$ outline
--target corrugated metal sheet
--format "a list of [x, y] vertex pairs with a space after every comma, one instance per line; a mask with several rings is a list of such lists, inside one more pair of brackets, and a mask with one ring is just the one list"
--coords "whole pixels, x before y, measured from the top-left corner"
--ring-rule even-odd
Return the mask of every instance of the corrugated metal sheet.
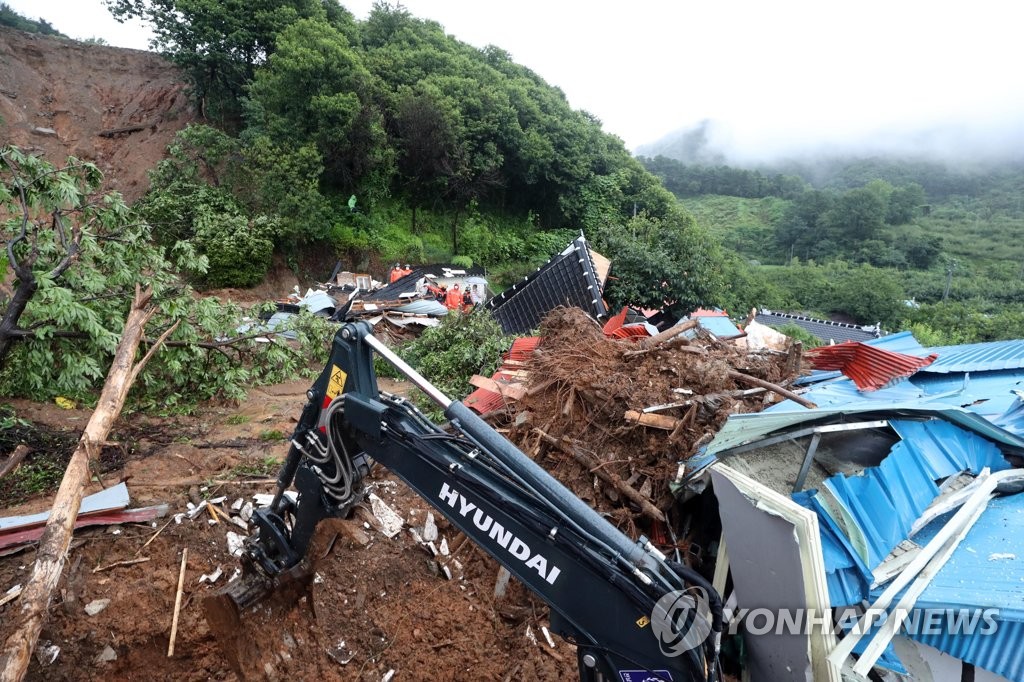
[[478, 388], [462, 401], [466, 406], [471, 408], [479, 414], [488, 414], [504, 407], [505, 403], [504, 397], [497, 393], [483, 388]]
[[1014, 340], [932, 348], [928, 350], [938, 354], [938, 360], [929, 367], [927, 371], [937, 373], [989, 371], [1024, 368], [1024, 340]]
[[[511, 360], [521, 362], [527, 359], [536, 349], [542, 341], [542, 337], [522, 337], [514, 340], [509, 351], [503, 355], [504, 362], [493, 375], [491, 379], [508, 381], [513, 379], [511, 372], [518, 368], [509, 367], [506, 363]], [[481, 414], [487, 414], [505, 406], [507, 400], [499, 393], [482, 388], [478, 388], [462, 401], [466, 406]]]
[[821, 506], [842, 517], [833, 519], [846, 530], [850, 545], [868, 567], [876, 567], [902, 541], [907, 538], [913, 524], [939, 493], [936, 482], [966, 470], [976, 475], [985, 467], [997, 472], [1010, 466], [993, 443], [941, 420], [925, 422], [892, 421], [891, 425], [902, 438], [878, 466], [865, 469], [859, 476], [836, 475], [823, 482], [827, 493], [819, 492]]
[[923, 358], [894, 352], [857, 342], [846, 342], [837, 345], [820, 347], [809, 350], [804, 355], [815, 369], [826, 370], [839, 370], [846, 376], [852, 379], [858, 388], [863, 391], [874, 391], [917, 373], [920, 368], [931, 364], [939, 356], [932, 354]]
[[652, 334], [650, 329], [654, 329], [652, 325], [642, 324], [633, 324], [620, 327], [608, 335], [614, 338], [642, 338], [654, 336], [658, 332], [656, 331]]
[[851, 421], [872, 417], [911, 418], [923, 419], [936, 418], [952, 423], [996, 442], [1015, 448], [1024, 448], [1024, 438], [998, 427], [983, 417], [964, 408], [940, 405], [932, 407], [919, 403], [889, 403], [881, 400], [878, 405], [874, 405], [868, 400], [848, 407], [830, 407], [811, 410], [798, 406], [798, 410], [768, 410], [760, 413], [732, 415], [704, 451], [712, 454], [758, 440], [785, 429], [820, 422], [833, 422], [847, 418]]
[[628, 306], [624, 306], [619, 313], [609, 319], [604, 325], [602, 330], [604, 334], [609, 336], [624, 325], [629, 312]]
[[723, 313], [720, 315], [702, 315], [692, 314], [690, 319], [697, 319], [702, 327], [716, 337], [722, 339], [728, 339], [742, 336], [743, 332]]
[[[930, 582], [918, 600], [917, 608], [934, 609], [987, 608], [998, 609], [995, 631], [987, 634], [956, 632], [910, 635], [915, 639], [951, 655], [1012, 680], [1024, 680], [1024, 588], [1024, 494], [993, 499], [956, 551]], [[936, 522], [918, 534], [922, 542], [927, 542], [939, 530]]]
[[542, 337], [522, 337], [514, 340], [510, 349], [507, 354], [507, 360], [524, 361], [535, 351], [542, 341]]

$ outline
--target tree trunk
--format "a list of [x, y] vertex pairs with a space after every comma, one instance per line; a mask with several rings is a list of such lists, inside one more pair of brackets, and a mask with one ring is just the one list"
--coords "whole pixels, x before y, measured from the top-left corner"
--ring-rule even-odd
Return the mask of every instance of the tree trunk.
[[4, 368], [6, 358], [12, 344], [17, 339], [12, 334], [17, 328], [20, 318], [37, 289], [38, 285], [31, 267], [17, 269], [18, 284], [0, 323], [0, 371]]
[[152, 351], [136, 366], [134, 359], [146, 324], [155, 310], [149, 304], [153, 291], [140, 292], [137, 286], [135, 298], [99, 400], [67, 467], [37, 549], [33, 570], [22, 594], [18, 626], [7, 639], [0, 655], [0, 682], [20, 682], [27, 671], [31, 654], [43, 625], [53, 594], [61, 575], [86, 484], [89, 478], [89, 462], [96, 457], [98, 444], [105, 441], [114, 421], [120, 413], [129, 389], [142, 366], [151, 356]]

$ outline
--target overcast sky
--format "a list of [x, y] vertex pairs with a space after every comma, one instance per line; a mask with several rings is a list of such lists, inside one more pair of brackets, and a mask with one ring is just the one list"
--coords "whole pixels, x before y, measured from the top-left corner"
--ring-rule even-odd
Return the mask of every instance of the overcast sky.
[[[594, 114], [632, 149], [707, 118], [716, 122], [716, 140], [751, 156], [817, 144], [842, 146], [873, 140], [898, 145], [921, 131], [942, 127], [946, 132], [931, 145], [963, 144], [1000, 150], [1024, 124], [1024, 5], [1010, 0], [934, 1], [902, 0], [860, 0], [856, 2], [765, 0], [634, 0], [630, 2], [602, 2], [591, 0], [405, 0], [404, 5], [414, 16], [436, 20], [454, 37], [476, 46], [497, 45], [566, 93], [572, 106]], [[4, 0], [23, 14], [45, 18], [61, 31], [77, 39], [100, 35], [113, 45], [145, 49], [149, 33], [142, 27], [117, 24], [98, 0]], [[374, 0], [351, 0], [341, 3], [364, 20]]]

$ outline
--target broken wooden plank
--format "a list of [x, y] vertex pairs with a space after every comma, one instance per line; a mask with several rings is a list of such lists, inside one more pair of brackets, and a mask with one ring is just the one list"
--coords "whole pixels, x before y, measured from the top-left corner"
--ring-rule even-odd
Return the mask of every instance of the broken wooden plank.
[[471, 385], [491, 391], [509, 399], [516, 400], [520, 400], [527, 395], [524, 385], [517, 383], [509, 383], [501, 382], [479, 375], [474, 375], [470, 381]]
[[668, 416], [651, 413], [647, 414], [634, 410], [628, 410], [625, 414], [625, 420], [636, 423], [641, 425], [668, 431], [674, 431], [679, 426], [680, 420]]

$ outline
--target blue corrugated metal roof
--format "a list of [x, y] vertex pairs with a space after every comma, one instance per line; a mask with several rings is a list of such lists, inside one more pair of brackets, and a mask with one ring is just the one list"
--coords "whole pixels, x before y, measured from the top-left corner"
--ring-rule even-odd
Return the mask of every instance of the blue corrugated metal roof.
[[847, 548], [856, 552], [868, 568], [875, 568], [902, 541], [907, 538], [911, 527], [938, 494], [936, 482], [966, 470], [978, 475], [985, 466], [994, 471], [1009, 468], [1009, 464], [991, 442], [946, 422], [935, 420], [926, 422], [896, 421], [889, 422], [902, 440], [894, 445], [889, 454], [877, 467], [868, 468], [854, 476], [836, 475], [824, 481], [824, 487], [830, 495], [827, 502], [819, 498], [822, 507], [843, 517], [835, 520], [850, 541]]
[[931, 348], [930, 352], [938, 353], [938, 359], [928, 367], [922, 370], [930, 373], [975, 372], [1024, 368], [1024, 339]]
[[[948, 561], [932, 579], [917, 601], [916, 607], [920, 609], [998, 609], [995, 632], [986, 633], [928, 633], [910, 634], [913, 638], [970, 663], [1013, 680], [1024, 680], [1024, 647], [1019, 646], [1024, 639], [1024, 512], [1024, 494], [993, 499]], [[921, 531], [918, 537], [921, 542], [928, 542], [942, 526], [940, 519]]]

